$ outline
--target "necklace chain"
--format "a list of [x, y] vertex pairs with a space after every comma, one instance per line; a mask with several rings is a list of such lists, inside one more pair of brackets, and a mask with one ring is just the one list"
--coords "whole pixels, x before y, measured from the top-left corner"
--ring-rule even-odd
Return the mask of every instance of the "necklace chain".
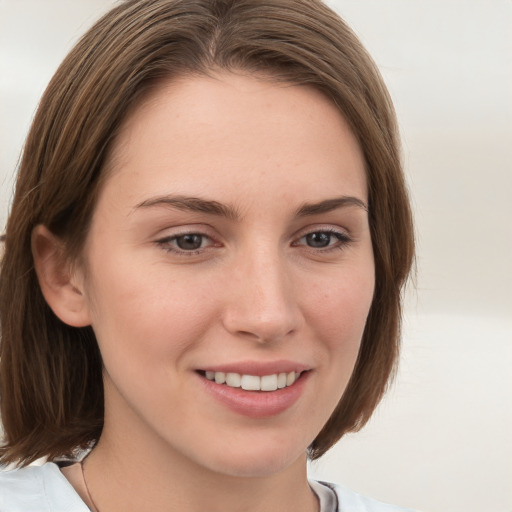
[[92, 506], [93, 508], [92, 512], [100, 512], [99, 509], [95, 503], [90, 492], [87, 482], [85, 472], [85, 461], [87, 457], [85, 457], [80, 463], [81, 470], [82, 474], [82, 476], [88, 500]]

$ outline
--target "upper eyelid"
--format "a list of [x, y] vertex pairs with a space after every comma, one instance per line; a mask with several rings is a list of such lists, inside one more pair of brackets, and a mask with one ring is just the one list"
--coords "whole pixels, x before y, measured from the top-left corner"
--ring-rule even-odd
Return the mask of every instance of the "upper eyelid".
[[352, 238], [351, 234], [349, 229], [339, 226], [335, 226], [331, 224], [317, 224], [315, 225], [310, 225], [302, 228], [296, 231], [294, 235], [295, 239], [303, 237], [311, 233], [320, 232], [324, 232], [335, 233], [339, 234], [348, 238]]
[[176, 226], [170, 226], [160, 230], [155, 236], [158, 239], [168, 239], [186, 235], [191, 234], [195, 234], [205, 236], [211, 238], [215, 238], [214, 229], [203, 224], [186, 224], [188, 225]]
[[159, 230], [152, 238], [153, 238], [155, 242], [170, 240], [178, 238], [182, 236], [191, 235], [197, 235], [205, 237], [212, 240], [219, 238], [214, 229], [204, 224], [186, 224], [188, 225], [169, 226]]
[[163, 243], [173, 241], [181, 237], [189, 235], [197, 235], [209, 240], [213, 243], [215, 243], [215, 239], [211, 236], [205, 233], [197, 231], [185, 231], [187, 232], [178, 233], [160, 237], [155, 240], [156, 243]]

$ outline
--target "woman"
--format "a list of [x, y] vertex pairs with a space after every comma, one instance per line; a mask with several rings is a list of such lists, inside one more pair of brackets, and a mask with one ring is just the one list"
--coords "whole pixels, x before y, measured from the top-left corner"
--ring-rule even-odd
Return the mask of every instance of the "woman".
[[[0, 510], [78, 510], [82, 511], [177, 510], [317, 511], [398, 510], [338, 487], [306, 481], [306, 460], [318, 458], [346, 433], [363, 427], [382, 396], [397, 359], [402, 288], [414, 257], [411, 215], [400, 164], [394, 111], [377, 69], [349, 28], [321, 2], [307, 0], [130, 0], [119, 5], [93, 26], [66, 58], [45, 92], [27, 141], [6, 232], [0, 291], [2, 416], [6, 435], [0, 458], [21, 468], [1, 475]], [[22, 467], [43, 456], [50, 461], [41, 467]]]

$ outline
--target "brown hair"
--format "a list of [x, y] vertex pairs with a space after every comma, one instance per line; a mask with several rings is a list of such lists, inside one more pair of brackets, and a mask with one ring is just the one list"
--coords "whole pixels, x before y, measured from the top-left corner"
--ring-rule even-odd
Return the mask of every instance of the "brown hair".
[[98, 440], [103, 424], [102, 362], [92, 328], [73, 328], [61, 322], [45, 302], [37, 280], [31, 249], [31, 234], [34, 227], [42, 223], [65, 242], [70, 259], [78, 257], [88, 231], [109, 150], [129, 109], [135, 107], [154, 82], [189, 73], [205, 74], [216, 69], [262, 72], [276, 80], [311, 85], [326, 94], [337, 106], [358, 139], [366, 161], [368, 185], [370, 225], [375, 260], [376, 288], [355, 369], [348, 387], [333, 414], [310, 447], [310, 457], [318, 458], [346, 432], [357, 430], [366, 423], [382, 396], [397, 361], [401, 312], [401, 291], [412, 264], [414, 248], [411, 214], [401, 166], [396, 123], [392, 104], [379, 72], [355, 35], [336, 14], [318, 0], [127, 0], [108, 13], [87, 32], [62, 63], [43, 96], [27, 140], [18, 175], [14, 200], [6, 229], [5, 250], [0, 277], [0, 322], [2, 333], [0, 352], [0, 393], [5, 439], [0, 451], [0, 461], [25, 464], [43, 456], [53, 459]]

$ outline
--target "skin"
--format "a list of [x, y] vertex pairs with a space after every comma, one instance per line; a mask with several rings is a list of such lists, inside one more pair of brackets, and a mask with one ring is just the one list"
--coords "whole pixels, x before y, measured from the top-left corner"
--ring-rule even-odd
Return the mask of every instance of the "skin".
[[[83, 254], [84, 264], [69, 272], [69, 279], [45, 277], [55, 273], [57, 245], [44, 227], [37, 228], [34, 239], [36, 265], [46, 298], [60, 318], [73, 325], [93, 325], [105, 364], [105, 428], [86, 464], [87, 483], [97, 506], [103, 511], [178, 510], [314, 511], [319, 506], [306, 481], [306, 450], [334, 410], [352, 373], [374, 291], [374, 263], [366, 208], [367, 194], [364, 161], [357, 141], [335, 106], [317, 90], [237, 74], [219, 73], [212, 77], [187, 77], [163, 84], [126, 119], [111, 156], [109, 175], [98, 201]], [[282, 413], [255, 419], [231, 410], [206, 391], [197, 369], [243, 361], [262, 363], [284, 360], [303, 365], [309, 370], [299, 398]], [[197, 211], [189, 197], [215, 202], [219, 211]], [[191, 249], [185, 234], [197, 234], [198, 247]], [[326, 211], [313, 212], [310, 204], [323, 204]], [[68, 478], [83, 493], [76, 475]], [[330, 199], [354, 199], [327, 203]]]

